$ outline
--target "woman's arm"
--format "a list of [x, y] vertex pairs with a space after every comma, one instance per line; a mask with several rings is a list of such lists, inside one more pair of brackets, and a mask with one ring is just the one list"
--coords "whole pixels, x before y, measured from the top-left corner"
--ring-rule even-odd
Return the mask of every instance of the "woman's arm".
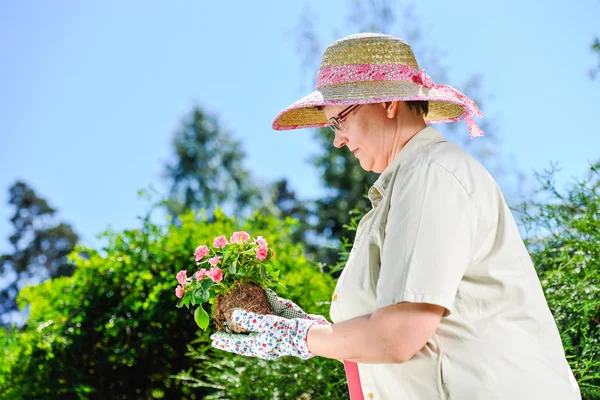
[[413, 303], [403, 302], [379, 309], [371, 314], [328, 326], [314, 326], [308, 332], [307, 339], [309, 351], [318, 356], [361, 363], [402, 363], [410, 359], [417, 352], [422, 349], [435, 332], [444, 312], [444, 308], [440, 306], [426, 303]]

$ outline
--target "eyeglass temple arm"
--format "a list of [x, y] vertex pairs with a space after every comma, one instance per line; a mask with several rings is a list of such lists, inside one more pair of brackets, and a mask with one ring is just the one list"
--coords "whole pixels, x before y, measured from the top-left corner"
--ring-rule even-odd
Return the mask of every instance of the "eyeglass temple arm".
[[354, 104], [356, 105], [351, 106], [347, 109], [341, 113], [339, 114], [338, 118], [341, 119], [345, 118], [348, 114], [361, 105], [359, 104]]

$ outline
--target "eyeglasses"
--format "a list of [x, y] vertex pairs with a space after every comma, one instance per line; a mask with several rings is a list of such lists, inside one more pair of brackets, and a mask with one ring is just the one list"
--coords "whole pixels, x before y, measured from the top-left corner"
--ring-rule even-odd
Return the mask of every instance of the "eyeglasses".
[[352, 111], [358, 109], [362, 104], [356, 104], [348, 107], [343, 110], [336, 116], [329, 118], [330, 127], [334, 133], [337, 131], [343, 132], [344, 130], [343, 122]]

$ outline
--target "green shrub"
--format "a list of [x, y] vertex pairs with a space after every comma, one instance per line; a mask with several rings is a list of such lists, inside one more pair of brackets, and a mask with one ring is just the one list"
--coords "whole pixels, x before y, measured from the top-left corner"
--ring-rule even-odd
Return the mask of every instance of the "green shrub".
[[[159, 227], [146, 216], [140, 229], [104, 233], [109, 244], [100, 251], [80, 247], [70, 256], [77, 269], [73, 276], [49, 280], [39, 285], [22, 289], [18, 300], [21, 307], [31, 306], [30, 316], [24, 329], [0, 333], [0, 343], [6, 355], [0, 359], [0, 395], [8, 399], [108, 399], [201, 398], [217, 390], [209, 387], [195, 388], [175, 376], [194, 367], [198, 361], [186, 354], [189, 342], [200, 340], [195, 346], [209, 358], [202, 363], [207, 370], [223, 364], [229, 354], [211, 350], [207, 332], [201, 335], [189, 311], [175, 307], [175, 273], [193, 265], [193, 252], [197, 245], [225, 233], [241, 230], [264, 236], [278, 253], [273, 263], [281, 270], [281, 277], [288, 290], [278, 290], [279, 294], [292, 299], [313, 312], [327, 314], [329, 296], [333, 289], [333, 281], [305, 259], [302, 246], [290, 242], [290, 237], [296, 223], [289, 219], [282, 221], [256, 214], [246, 222], [225, 217], [218, 211], [210, 222], [190, 212], [180, 217], [180, 226]], [[319, 368], [314, 373], [301, 375], [298, 385], [311, 386], [318, 379]], [[260, 370], [249, 368], [239, 377], [249, 383]], [[279, 379], [280, 386], [272, 391], [286, 391], [284, 379]], [[276, 378], [274, 370], [269, 370], [263, 375]], [[342, 364], [331, 366], [332, 370], [340, 370]]]
[[195, 367], [187, 372], [179, 374], [178, 378], [184, 380], [189, 387], [197, 387], [211, 388], [212, 392], [204, 399], [300, 399], [304, 400], [331, 399], [349, 399], [347, 386], [342, 364], [337, 361], [321, 358], [316, 358], [306, 361], [291, 357], [268, 361], [257, 358], [244, 357], [223, 352], [216, 353], [209, 349], [211, 342], [203, 338], [200, 338], [190, 346], [188, 355], [195, 360]]
[[592, 167], [588, 178], [577, 182], [564, 194], [557, 189], [553, 179], [554, 169], [539, 177], [542, 184], [540, 192], [548, 196], [544, 201], [532, 201], [524, 206], [522, 222], [529, 233], [526, 241], [539, 275], [549, 306], [552, 311], [561, 334], [566, 354], [585, 399], [600, 399], [600, 173], [600, 164]]
[[[194, 367], [175, 376], [191, 388], [203, 388], [211, 391], [204, 399], [298, 399], [307, 400], [330, 399], [348, 399], [349, 397], [343, 366], [339, 361], [321, 358], [316, 358], [306, 361], [291, 357], [270, 361], [236, 355], [212, 349], [208, 337], [199, 333], [197, 339], [188, 346], [188, 356], [194, 360]], [[297, 246], [291, 246], [282, 255], [279, 249], [275, 260], [280, 262], [281, 278], [287, 289], [277, 289], [278, 294], [295, 302], [307, 312], [329, 316], [330, 299], [335, 287], [335, 283], [331, 276], [315, 268], [298, 252], [301, 248]], [[343, 242], [339, 261], [336, 270], [341, 269], [352, 244]], [[277, 234], [265, 238], [270, 243], [277, 240]], [[356, 230], [356, 217], [347, 229]], [[282, 257], [290, 258], [285, 262]]]

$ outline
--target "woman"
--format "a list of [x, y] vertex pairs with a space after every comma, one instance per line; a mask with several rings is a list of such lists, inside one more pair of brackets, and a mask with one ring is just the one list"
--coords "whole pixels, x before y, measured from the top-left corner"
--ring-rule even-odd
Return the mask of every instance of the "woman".
[[318, 356], [345, 361], [353, 398], [380, 399], [580, 399], [579, 390], [565, 356], [560, 336], [528, 253], [510, 211], [497, 184], [481, 164], [426, 123], [466, 120], [472, 138], [484, 135], [471, 117], [482, 116], [474, 102], [450, 86], [434, 84], [424, 71], [420, 71], [410, 46], [396, 37], [377, 34], [359, 34], [340, 39], [325, 49], [317, 79], [316, 91], [283, 110], [272, 123], [277, 130], [331, 125], [335, 133], [333, 144], [353, 152], [365, 170], [382, 174], [368, 192], [373, 208], [360, 220], [353, 248], [332, 298], [331, 325], [322, 317], [306, 315], [291, 302], [271, 296], [274, 315], [260, 316], [241, 310], [234, 311], [237, 323], [254, 333], [248, 336], [214, 334], [213, 345], [223, 350], [270, 359], [291, 354], [305, 359]]

